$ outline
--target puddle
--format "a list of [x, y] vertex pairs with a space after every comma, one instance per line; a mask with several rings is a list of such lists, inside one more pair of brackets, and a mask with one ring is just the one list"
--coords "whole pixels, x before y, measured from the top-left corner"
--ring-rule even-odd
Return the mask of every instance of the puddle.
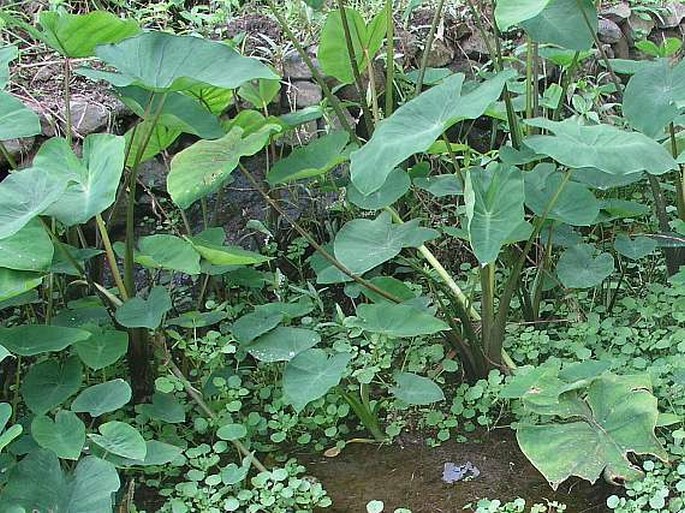
[[[299, 457], [300, 461], [307, 465], [308, 473], [319, 478], [334, 501], [334, 506], [321, 511], [331, 513], [364, 513], [367, 502], [371, 500], [383, 500], [388, 512], [400, 507], [409, 508], [414, 513], [449, 513], [464, 512], [464, 506], [481, 498], [511, 500], [519, 496], [524, 498], [529, 505], [549, 499], [567, 504], [566, 513], [606, 513], [605, 498], [614, 489], [603, 483], [593, 487], [581, 480], [562, 485], [555, 493], [544, 479], [519, 451], [513, 432], [507, 429], [501, 429], [480, 436], [480, 442], [472, 441], [465, 443], [448, 442], [437, 448], [429, 448], [419, 439], [383, 446], [360, 444], [351, 444], [336, 458], [326, 458], [321, 456]], [[447, 484], [442, 480], [446, 462], [461, 465], [471, 462], [480, 472], [478, 476], [469, 480]]]

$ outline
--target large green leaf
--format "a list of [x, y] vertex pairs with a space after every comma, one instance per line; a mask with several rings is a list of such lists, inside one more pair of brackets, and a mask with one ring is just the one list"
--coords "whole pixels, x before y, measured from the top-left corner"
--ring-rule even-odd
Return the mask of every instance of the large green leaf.
[[395, 168], [388, 176], [384, 184], [377, 190], [367, 195], [362, 195], [351, 182], [347, 187], [347, 198], [349, 202], [361, 208], [368, 210], [378, 210], [392, 204], [400, 198], [409, 190], [411, 183], [410, 179], [407, 173], [400, 168]]
[[329, 358], [324, 350], [318, 349], [308, 349], [298, 355], [286, 364], [283, 379], [283, 388], [285, 400], [299, 412], [309, 403], [323, 396], [333, 387], [338, 385], [347, 366], [352, 357], [351, 353], [337, 353]]
[[614, 249], [620, 254], [632, 260], [638, 260], [652, 253], [657, 249], [658, 245], [657, 241], [651, 237], [640, 236], [632, 238], [625, 234], [618, 234], [614, 242]]
[[0, 183], [0, 240], [16, 233], [30, 221], [41, 213], [53, 203], [60, 198], [66, 187], [66, 183], [40, 169], [33, 168], [13, 173]]
[[153, 330], [157, 328], [161, 325], [163, 317], [172, 307], [171, 299], [166, 289], [160, 286], [155, 286], [150, 292], [147, 299], [138, 296], [131, 298], [118, 307], [115, 314], [115, 317], [118, 323], [127, 328], [147, 328]]
[[163, 96], [135, 86], [129, 86], [118, 90], [121, 99], [138, 117], [145, 118], [145, 111], [158, 113], [157, 123], [170, 129], [196, 135], [203, 139], [214, 139], [222, 137], [224, 133], [218, 118], [197, 101], [188, 95], [176, 92], [170, 92]]
[[32, 289], [37, 287], [42, 281], [42, 275], [39, 273], [24, 271], [19, 271], [11, 270], [6, 268], [0, 267], [0, 303], [27, 292]]
[[19, 54], [17, 46], [13, 45], [0, 47], [0, 89], [4, 89], [9, 81], [9, 63], [17, 58]]
[[541, 13], [551, 0], [497, 0], [494, 13], [496, 22], [501, 31], [505, 31], [525, 21], [533, 18]]
[[[333, 10], [328, 15], [321, 33], [317, 56], [323, 71], [328, 75], [334, 77], [344, 84], [354, 83], [354, 74], [346, 40], [341, 14], [339, 10]], [[370, 58], [372, 61], [381, 46], [386, 32], [387, 14], [385, 10], [381, 10], [367, 25], [359, 12], [350, 8], [345, 8], [345, 16], [350, 33], [357, 68], [361, 73], [368, 67]]]
[[675, 120], [681, 111], [685, 100], [685, 61], [681, 61], [673, 67], [669, 64], [669, 59], [663, 58], [640, 67], [630, 79], [624, 92], [623, 101], [623, 113], [633, 127], [650, 137], [657, 137], [661, 135], [665, 126]]
[[391, 388], [392, 394], [398, 399], [410, 405], [426, 405], [445, 400], [445, 396], [439, 386], [431, 379], [406, 372], [398, 372], [394, 377], [397, 385]]
[[245, 250], [237, 246], [227, 245], [222, 245], [226, 235], [223, 229], [217, 227], [208, 229], [188, 240], [196, 251], [208, 262], [213, 265], [221, 266], [232, 265], [250, 265], [265, 262], [271, 259], [258, 253]]
[[137, 429], [126, 423], [117, 421], [113, 421], [100, 425], [98, 429], [101, 434], [89, 434], [88, 438], [109, 453], [125, 458], [136, 460], [144, 460], [147, 450], [146, 444], [144, 439]]
[[522, 174], [518, 168], [501, 165], [492, 165], [485, 169], [475, 168], [468, 171], [465, 176], [465, 187], [464, 196], [466, 207], [467, 228], [471, 246], [475, 256], [481, 264], [491, 263], [496, 260], [502, 246], [511, 240], [514, 233], [519, 230], [524, 220], [524, 180]]
[[294, 181], [302, 179], [315, 177], [324, 174], [347, 159], [344, 150], [349, 140], [349, 134], [344, 131], [336, 131], [315, 140], [307, 145], [296, 149], [289, 155], [275, 163], [267, 176], [267, 181], [272, 185]]
[[145, 404], [141, 406], [141, 412], [151, 418], [168, 423], [180, 423], [185, 422], [185, 410], [183, 405], [176, 398], [173, 393], [167, 393], [155, 392], [152, 397], [151, 404]]
[[136, 262], [147, 267], [166, 269], [180, 272], [191, 275], [195, 275], [200, 274], [200, 256], [190, 243], [183, 239], [172, 235], [160, 234], [140, 238], [138, 242], [139, 251], [135, 257]]
[[0, 267], [22, 271], [48, 271], [52, 263], [54, 252], [54, 247], [51, 239], [38, 219], [34, 219], [13, 235], [0, 240]]
[[25, 324], [7, 328], [0, 328], [0, 343], [14, 354], [22, 356], [32, 356], [43, 353], [60, 351], [75, 343], [86, 340], [91, 336], [90, 332], [81, 329], [41, 324]]
[[268, 67], [255, 59], [243, 57], [227, 45], [192, 36], [180, 36], [154, 31], [150, 31], [127, 39], [119, 43], [99, 46], [96, 50], [96, 55], [105, 63], [117, 69], [117, 73], [89, 69], [81, 70], [83, 74], [94, 79], [103, 79], [118, 87], [137, 85], [157, 92], [186, 90], [196, 85], [210, 85], [229, 89], [233, 89], [250, 80], [262, 78], [267, 79], [275, 79], [279, 78]]
[[[535, 42], [546, 43], [577, 51], [587, 50], [593, 47], [594, 39], [593, 34], [597, 32], [598, 24], [597, 12], [592, 0], [548, 0], [546, 5], [541, 12], [534, 17], [522, 22], [521, 25]], [[591, 28], [587, 28], [586, 19], [590, 22]]]
[[340, 229], [335, 238], [334, 245], [335, 257], [352, 272], [356, 274], [361, 274], [397, 256], [404, 247], [419, 247], [429, 240], [437, 237], [439, 233], [434, 230], [420, 227], [417, 219], [403, 224], [393, 224], [390, 215], [384, 212], [374, 220], [366, 219], [356, 219], [348, 222]]
[[524, 453], [541, 472], [555, 489], [563, 481], [572, 476], [577, 476], [594, 483], [602, 473], [607, 480], [617, 483], [638, 479], [643, 474], [629, 459], [630, 454], [645, 455], [650, 454], [665, 460], [667, 455], [654, 433], [658, 415], [657, 400], [652, 394], [649, 376], [620, 376], [605, 374], [591, 382], [586, 396], [572, 398], [578, 405], [574, 410], [577, 418], [565, 423], [544, 423], [536, 425], [521, 424], [517, 431], [517, 438]]
[[546, 213], [548, 219], [556, 220], [575, 226], [589, 226], [597, 220], [600, 208], [600, 203], [588, 188], [578, 183], [568, 182], [561, 187], [564, 181], [564, 176], [557, 172], [554, 164], [544, 163], [536, 166], [532, 171], [525, 173], [525, 203], [536, 215], [541, 216]]
[[304, 351], [311, 348], [320, 342], [321, 338], [317, 332], [308, 329], [280, 326], [260, 336], [244, 348], [255, 358], [261, 361], [269, 363], [280, 361], [289, 361]]
[[72, 58], [80, 58], [92, 56], [97, 45], [109, 43], [116, 43], [141, 31], [134, 20], [123, 20], [114, 14], [103, 11], [96, 11], [83, 15], [75, 15], [62, 12], [46, 11], [40, 14], [40, 23], [43, 29], [43, 35], [47, 43], [64, 56]]
[[567, 249], [562, 255], [557, 264], [557, 275], [564, 286], [568, 288], [589, 288], [598, 285], [614, 271], [614, 261], [612, 256], [608, 253], [604, 253], [594, 256], [595, 248], [588, 244], [578, 244]]
[[281, 85], [279, 80], [269, 80], [261, 79], [243, 84], [238, 91], [238, 96], [251, 103], [256, 108], [262, 110], [267, 110], [268, 106], [280, 92]]
[[666, 149], [641, 133], [625, 131], [610, 125], [599, 125], [585, 126], [572, 119], [560, 122], [538, 118], [527, 122], [532, 125], [550, 130], [556, 135], [534, 135], [525, 139], [523, 143], [537, 153], [549, 156], [558, 162], [571, 168], [594, 168], [613, 175], [623, 175], [646, 171], [652, 174], [662, 174], [677, 167], [676, 162]]
[[201, 140], [177, 154], [172, 159], [170, 172], [167, 178], [167, 189], [172, 199], [180, 208], [185, 209], [198, 200], [217, 190], [228, 178], [238, 164], [241, 157], [253, 155], [261, 150], [267, 143], [272, 134], [281, 128], [276, 124], [265, 124], [256, 131], [249, 133], [239, 126], [233, 126], [224, 137], [211, 141]]
[[116, 362], [127, 353], [128, 345], [128, 335], [125, 331], [107, 330], [107, 331], [95, 333], [88, 339], [84, 341], [75, 343], [74, 347], [80, 359], [92, 370], [99, 370]]
[[501, 73], [463, 95], [464, 75], [460, 73], [452, 75], [436, 86], [428, 90], [399, 108], [388, 118], [380, 123], [369, 142], [360, 149], [351, 154], [351, 175], [352, 181], [361, 194], [370, 194], [381, 187], [393, 169], [399, 164], [414, 154], [428, 150], [438, 137], [449, 128], [460, 120], [478, 118], [484, 113], [491, 103], [498, 99], [507, 80], [514, 75], [509, 71]]
[[53, 451], [59, 458], [63, 459], [78, 460], [85, 443], [85, 426], [81, 420], [73, 412], [65, 410], [59, 410], [56, 415], [54, 421], [50, 418], [43, 415], [34, 417], [31, 426], [31, 434], [38, 445], [46, 449]]
[[371, 333], [380, 333], [392, 338], [410, 337], [433, 334], [442, 331], [449, 330], [449, 325], [427, 312], [420, 310], [408, 305], [381, 302], [374, 304], [362, 304], [357, 307], [358, 322], [353, 325]]
[[42, 512], [79, 513], [112, 513], [114, 506], [113, 494], [120, 488], [120, 482], [115, 467], [110, 463], [93, 456], [89, 456], [81, 460], [72, 474], [65, 475], [56, 456], [52, 451], [39, 449], [33, 451], [10, 470], [5, 487], [0, 495], [0, 513], [16, 513], [29, 511]]
[[71, 410], [75, 412], [86, 412], [92, 417], [98, 417], [106, 413], [112, 412], [124, 406], [130, 401], [132, 393], [131, 389], [127, 382], [121, 379], [116, 379], [88, 387], [82, 391], [74, 400], [71, 405]]
[[43, 415], [53, 408], [59, 405], [78, 391], [82, 381], [82, 369], [78, 357], [72, 356], [62, 362], [52, 359], [33, 364], [24, 378], [21, 388], [22, 395], [28, 408], [37, 415]]
[[40, 121], [36, 113], [10, 94], [0, 90], [0, 141], [18, 138], [29, 137], [41, 133]]
[[124, 166], [125, 156], [125, 138], [108, 134], [91, 134], [84, 140], [82, 160], [76, 157], [66, 140], [59, 138], [52, 138], [42, 145], [34, 159], [34, 166], [69, 185], [63, 195], [45, 211], [46, 215], [53, 216], [68, 226], [85, 223], [111, 206], [114, 202]]
[[279, 312], [267, 312], [255, 311], [244, 315], [237, 319], [233, 324], [231, 328], [232, 333], [235, 339], [242, 344], [247, 344], [251, 342], [256, 338], [272, 330], [282, 322], [284, 316]]

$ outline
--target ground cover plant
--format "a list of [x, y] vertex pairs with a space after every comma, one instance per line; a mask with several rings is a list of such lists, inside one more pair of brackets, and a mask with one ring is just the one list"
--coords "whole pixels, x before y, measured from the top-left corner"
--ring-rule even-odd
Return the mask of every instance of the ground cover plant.
[[[511, 427], [521, 453], [554, 491], [567, 482], [608, 483], [591, 489], [595, 510], [680, 512], [684, 509], [685, 359], [683, 245], [685, 210], [681, 40], [662, 32], [660, 40], [636, 30], [632, 54], [616, 55], [607, 38], [607, 21], [625, 11], [636, 20], [684, 18], [677, 4], [600, 5], [588, 0], [505, 0], [461, 3], [381, 2], [262, 2], [156, 2], [52, 2], [35, 9], [19, 1], [0, 10], [0, 150], [7, 173], [0, 183], [0, 358], [3, 388], [0, 409], [0, 512], [292, 512], [336, 508], [336, 500], [297, 458], [307, 452], [335, 460], [351, 445], [403, 444], [409, 434], [430, 446], [488, 438], [487, 432]], [[449, 507], [483, 512], [573, 512], [561, 501], [520, 490], [521, 497], [477, 497]], [[480, 45], [480, 61], [467, 56], [464, 67], [434, 65], [435, 52], [458, 25], [444, 25], [458, 10]], [[51, 96], [61, 107], [52, 124], [31, 93], [37, 48], [59, 76]], [[106, 94], [124, 113], [119, 121], [86, 133], [81, 88]], [[425, 511], [425, 503], [393, 504], [390, 497], [365, 497], [358, 511]], [[229, 33], [227, 22], [256, 16], [273, 34]], [[419, 48], [411, 58], [404, 39], [423, 11]], [[230, 220], [224, 216], [242, 189], [251, 193]], [[161, 164], [161, 185], [150, 185], [149, 168]], [[307, 89], [314, 99], [302, 108]]]

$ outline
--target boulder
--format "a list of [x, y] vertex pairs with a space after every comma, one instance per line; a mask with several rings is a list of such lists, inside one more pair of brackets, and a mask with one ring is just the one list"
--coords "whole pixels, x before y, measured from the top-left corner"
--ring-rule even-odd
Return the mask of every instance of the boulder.
[[625, 37], [623, 33], [618, 25], [613, 21], [607, 18], [599, 18], [598, 35], [601, 42], [609, 44], [615, 44]]

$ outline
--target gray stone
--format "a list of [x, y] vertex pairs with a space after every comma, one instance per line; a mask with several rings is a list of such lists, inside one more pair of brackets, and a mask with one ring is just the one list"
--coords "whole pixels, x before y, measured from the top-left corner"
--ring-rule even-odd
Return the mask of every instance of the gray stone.
[[70, 102], [72, 122], [75, 132], [83, 136], [96, 132], [105, 128], [113, 121], [113, 113], [105, 104], [91, 102], [84, 98], [75, 99]]
[[484, 39], [479, 32], [476, 31], [469, 36], [458, 43], [461, 50], [469, 59], [480, 61], [486, 58], [489, 58], [489, 54], [488, 47]]
[[454, 59], [454, 51], [446, 42], [440, 39], [435, 39], [432, 44], [427, 57], [427, 67], [431, 67], [438, 68], [446, 66]]
[[[309, 80], [313, 78], [312, 72], [301, 57], [297, 51], [286, 54], [282, 62], [283, 70], [283, 75], [285, 79], [294, 80]], [[310, 54], [310, 56], [316, 69], [319, 70], [318, 62], [314, 56]]]
[[304, 81], [295, 81], [290, 85], [288, 93], [291, 98], [291, 103], [294, 110], [319, 104], [321, 101], [323, 96], [321, 87], [319, 85], [312, 82]]
[[166, 180], [168, 172], [166, 164], [159, 158], [154, 158], [141, 163], [139, 170], [139, 177], [140, 181], [153, 191], [166, 191]]
[[685, 5], [678, 2], [674, 2], [665, 6], [665, 8], [657, 13], [657, 26], [662, 29], [678, 27], [685, 16]]
[[598, 33], [599, 38], [601, 42], [609, 44], [613, 44], [618, 42], [624, 37], [623, 33], [618, 25], [614, 22], [607, 18], [599, 18]]
[[649, 35], [655, 27], [655, 22], [650, 16], [642, 13], [632, 13], [628, 20], [628, 25], [631, 36], [637, 40], [642, 39]]
[[604, 7], [599, 11], [600, 16], [608, 19], [619, 25], [629, 18], [631, 15], [631, 8], [627, 2], [621, 2]]
[[[30, 138], [14, 139], [3, 141], [4, 148], [15, 161], [22, 161], [31, 151], [35, 144], [35, 137], [28, 137]], [[0, 152], [0, 163], [5, 163], [5, 158]]]

